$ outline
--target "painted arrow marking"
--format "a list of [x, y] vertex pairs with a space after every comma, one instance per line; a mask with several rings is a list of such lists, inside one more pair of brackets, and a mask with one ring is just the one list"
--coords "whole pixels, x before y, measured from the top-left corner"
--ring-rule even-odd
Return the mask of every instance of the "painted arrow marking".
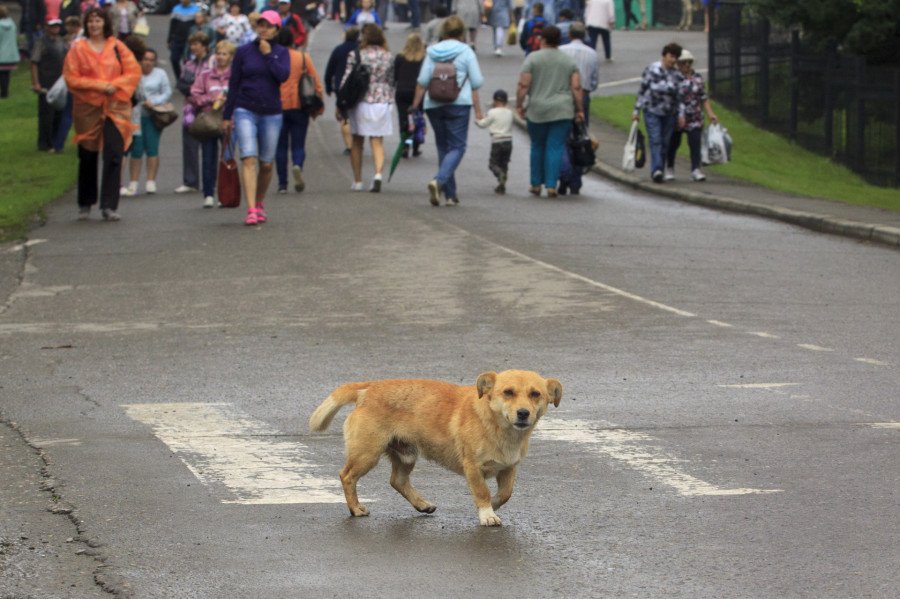
[[781, 491], [776, 489], [734, 488], [722, 488], [692, 476], [683, 469], [685, 462], [654, 446], [658, 443], [654, 438], [643, 433], [624, 430], [610, 423], [552, 419], [544, 418], [533, 434], [544, 439], [571, 442], [588, 447], [605, 456], [613, 458], [674, 489], [682, 496], [727, 496], [776, 493]]
[[218, 403], [162, 403], [158, 404], [134, 404], [122, 406], [132, 419], [150, 426], [155, 434], [168, 446], [200, 481], [209, 486], [225, 486], [235, 497], [222, 503], [258, 504], [341, 503], [345, 501], [336, 473], [330, 478], [318, 477], [316, 471], [320, 468], [309, 460], [310, 449], [300, 443], [279, 438], [279, 433], [243, 414], [228, 404]]

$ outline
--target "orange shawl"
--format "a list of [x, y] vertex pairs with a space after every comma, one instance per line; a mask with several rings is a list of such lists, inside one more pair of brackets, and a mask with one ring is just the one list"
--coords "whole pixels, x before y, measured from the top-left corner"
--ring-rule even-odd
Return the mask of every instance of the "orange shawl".
[[[107, 38], [103, 49], [99, 54], [92, 49], [87, 39], [77, 40], [66, 55], [63, 72], [69, 90], [73, 95], [73, 121], [76, 133], [74, 141], [88, 150], [99, 151], [103, 144], [102, 133], [104, 120], [108, 117], [112, 120], [122, 136], [125, 149], [130, 146], [133, 132], [136, 128], [131, 122], [131, 98], [142, 76], [141, 69], [133, 54], [122, 42], [112, 36]], [[112, 95], [107, 95], [104, 90], [108, 83], [117, 88]]]

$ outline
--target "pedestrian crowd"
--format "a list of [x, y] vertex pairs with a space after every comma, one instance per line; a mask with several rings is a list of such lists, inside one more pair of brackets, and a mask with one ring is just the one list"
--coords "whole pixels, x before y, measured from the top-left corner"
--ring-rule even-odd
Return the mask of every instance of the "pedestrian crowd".
[[[422, 155], [427, 127], [434, 138], [438, 165], [426, 185], [430, 204], [459, 205], [460, 192], [455, 173], [466, 153], [469, 121], [488, 131], [492, 142], [488, 167], [498, 181], [494, 193], [506, 193], [515, 113], [525, 121], [530, 141], [528, 191], [535, 196], [579, 193], [584, 166], [571, 154], [570, 141], [587, 127], [591, 95], [600, 81], [600, 59], [595, 47], [601, 40], [606, 60], [612, 60], [610, 34], [616, 22], [613, 0], [451, 0], [388, 2], [381, 0], [340, 0], [314, 9], [285, 0], [217, 0], [207, 9], [191, 0], [181, 0], [171, 9], [166, 44], [175, 84], [159, 64], [160, 52], [145, 45], [148, 26], [142, 10], [131, 0], [110, 0], [103, 6], [95, 0], [23, 0], [23, 4], [44, 3], [44, 10], [27, 11], [22, 15], [45, 14], [45, 22], [27, 48], [38, 104], [38, 149], [60, 153], [73, 124], [79, 162], [77, 195], [80, 219], [87, 219], [98, 198], [103, 219], [119, 221], [119, 198], [139, 194], [142, 169], [146, 172], [143, 193], [156, 194], [164, 129], [181, 117], [182, 180], [175, 193], [201, 193], [204, 208], [215, 207], [218, 172], [223, 160], [238, 159], [247, 212], [243, 222], [254, 226], [268, 221], [265, 202], [274, 178], [276, 193], [304, 192], [305, 145], [309, 122], [324, 113], [324, 95], [334, 95], [345, 149], [353, 176], [352, 191], [382, 192], [386, 169]], [[716, 120], [691, 53], [672, 43], [643, 73], [633, 118], [643, 115], [649, 141], [652, 180], [659, 182], [674, 179], [674, 160], [683, 136], [688, 138], [692, 178], [700, 181], [700, 136], [704, 115]], [[518, 44], [526, 55], [517, 83], [514, 110], [504, 89], [493, 90], [489, 109], [484, 114], [479, 92], [486, 82], [474, 47], [480, 26], [489, 26], [494, 54], [502, 57], [504, 45]], [[321, 79], [306, 48], [309, 31], [324, 17], [344, 22], [343, 39], [332, 51]], [[7, 94], [9, 72], [20, 59], [7, 56], [9, 16], [0, 4], [0, 93]], [[385, 34], [392, 12], [410, 21], [403, 49], [392, 55]], [[401, 144], [394, 156], [387, 157], [383, 140], [393, 134], [395, 104]], [[373, 175], [369, 186], [363, 182], [363, 153], [367, 137], [371, 150]], [[62, 100], [51, 100], [51, 91], [61, 80], [65, 85]], [[172, 100], [176, 92], [185, 98], [179, 115]]]

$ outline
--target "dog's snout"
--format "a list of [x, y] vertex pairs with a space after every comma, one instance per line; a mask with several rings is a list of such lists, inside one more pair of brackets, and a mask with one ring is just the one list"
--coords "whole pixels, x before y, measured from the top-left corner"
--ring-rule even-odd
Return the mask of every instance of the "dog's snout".
[[518, 409], [516, 413], [519, 420], [524, 421], [528, 419], [530, 415], [530, 411], [527, 409], [521, 408], [519, 409]]

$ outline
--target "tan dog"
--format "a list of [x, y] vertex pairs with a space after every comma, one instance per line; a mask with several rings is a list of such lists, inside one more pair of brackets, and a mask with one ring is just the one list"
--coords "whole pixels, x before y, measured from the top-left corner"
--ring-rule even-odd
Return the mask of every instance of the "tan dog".
[[[509, 370], [499, 373], [489, 372], [479, 375], [475, 386], [460, 386], [433, 380], [389, 380], [346, 384], [336, 389], [311, 415], [309, 423], [311, 431], [324, 431], [344, 404], [356, 403], [356, 408], [347, 416], [344, 426], [347, 461], [340, 475], [348, 507], [353, 516], [367, 516], [369, 511], [357, 499], [357, 481], [376, 465], [383, 454], [387, 454], [392, 464], [391, 485], [420, 512], [431, 513], [437, 508], [421, 496], [408, 479], [420, 454], [465, 477], [475, 500], [481, 526], [499, 526], [501, 521], [494, 511], [507, 502], [511, 496], [518, 463], [525, 457], [533, 427], [546, 411], [549, 403], [559, 406], [563, 386], [555, 379], [545, 379], [531, 371]], [[492, 497], [486, 481], [487, 477], [497, 477], [498, 494]]]

